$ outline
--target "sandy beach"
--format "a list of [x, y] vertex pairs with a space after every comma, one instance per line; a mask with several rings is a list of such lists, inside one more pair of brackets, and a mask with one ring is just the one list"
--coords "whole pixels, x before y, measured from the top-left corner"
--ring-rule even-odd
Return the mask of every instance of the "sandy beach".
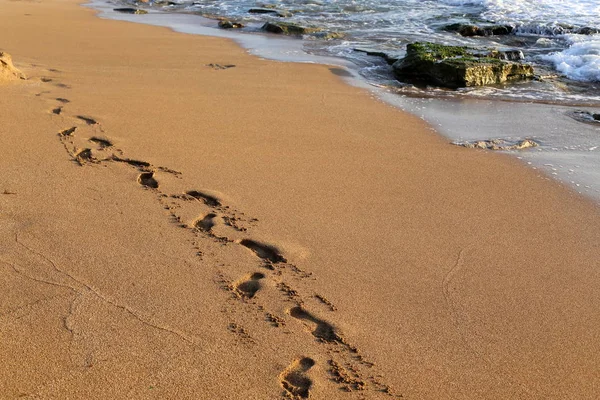
[[266, 399], [289, 398], [336, 399], [592, 399], [600, 397], [600, 213], [597, 205], [508, 156], [453, 146], [420, 119], [376, 100], [371, 93], [345, 84], [336, 69], [323, 65], [285, 63], [254, 58], [230, 40], [176, 33], [164, 28], [100, 19], [76, 0], [0, 1], [0, 47], [28, 79], [0, 79], [0, 399]]

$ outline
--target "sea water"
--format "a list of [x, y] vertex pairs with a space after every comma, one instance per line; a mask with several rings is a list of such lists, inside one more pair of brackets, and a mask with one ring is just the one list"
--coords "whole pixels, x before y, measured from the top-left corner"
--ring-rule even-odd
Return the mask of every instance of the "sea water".
[[[132, 0], [105, 0], [94, 4], [107, 17], [166, 26], [184, 32], [234, 38], [253, 53], [263, 57], [298, 62], [318, 62], [342, 66], [354, 77], [351, 83], [370, 88], [382, 99], [420, 116], [453, 141], [495, 139], [517, 140], [530, 137], [541, 144], [538, 148], [513, 153], [547, 176], [555, 178], [600, 201], [600, 122], [578, 118], [579, 112], [600, 113], [600, 34], [592, 34], [600, 29], [600, 0], [266, 0], [262, 2], [246, 0], [152, 0], [142, 3]], [[431, 87], [418, 87], [395, 80], [391, 68], [383, 59], [367, 55], [357, 49], [385, 52], [396, 57], [403, 57], [408, 42], [427, 41], [444, 44], [523, 51], [526, 59], [545, 79], [515, 84], [453, 90]], [[307, 35], [302, 38], [286, 38], [261, 33], [260, 28], [266, 21], [283, 21], [342, 34], [341, 38], [326, 40], [318, 36]], [[484, 25], [506, 25], [513, 28], [513, 34], [504, 36], [464, 37], [443, 28], [453, 23]], [[225, 17], [244, 23], [246, 27], [232, 32], [216, 28], [215, 17]], [[112, 8], [125, 5], [148, 9], [148, 15], [127, 15], [112, 12]], [[270, 14], [252, 14], [247, 11], [259, 7], [273, 9], [287, 16], [281, 17]]]

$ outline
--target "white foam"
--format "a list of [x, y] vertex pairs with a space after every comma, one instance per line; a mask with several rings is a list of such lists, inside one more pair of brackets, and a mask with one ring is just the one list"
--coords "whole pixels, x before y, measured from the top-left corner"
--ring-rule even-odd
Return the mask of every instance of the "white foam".
[[571, 44], [568, 48], [562, 51], [540, 56], [541, 60], [551, 62], [558, 71], [571, 79], [589, 82], [596, 81], [600, 81], [600, 35], [592, 35], [588, 36], [576, 35], [565, 35], [565, 39]]

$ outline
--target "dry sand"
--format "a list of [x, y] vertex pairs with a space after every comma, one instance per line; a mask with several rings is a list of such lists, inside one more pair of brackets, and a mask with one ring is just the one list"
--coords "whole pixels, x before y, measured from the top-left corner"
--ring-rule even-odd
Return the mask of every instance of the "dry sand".
[[[0, 87], [0, 399], [271, 399], [294, 395], [320, 399], [550, 399], [593, 399], [600, 394], [600, 216], [597, 206], [506, 156], [452, 146], [418, 119], [383, 104], [364, 91], [347, 86], [327, 66], [287, 64], [253, 58], [230, 41], [174, 33], [162, 28], [98, 19], [74, 0], [0, 1], [0, 51], [7, 51], [29, 80], [4, 82]], [[210, 64], [235, 64], [233, 68], [215, 70]]]

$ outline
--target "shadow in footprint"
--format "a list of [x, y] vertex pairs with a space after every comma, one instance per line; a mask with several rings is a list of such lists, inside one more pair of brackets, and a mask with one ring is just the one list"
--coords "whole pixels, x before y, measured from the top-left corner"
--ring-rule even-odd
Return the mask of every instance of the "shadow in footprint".
[[70, 102], [71, 101], [65, 98], [56, 98], [56, 100], [60, 102], [65, 104]]
[[120, 162], [128, 164], [142, 170], [146, 168], [150, 167], [150, 163], [143, 161], [133, 159], [125, 158], [121, 158], [115, 155], [113, 155], [111, 159], [116, 162]]
[[52, 110], [52, 113], [58, 115], [60, 115], [62, 113], [63, 107], [61, 106], [58, 107]]
[[154, 177], [154, 173], [152, 172], [144, 172], [139, 175], [138, 179], [138, 183], [146, 187], [157, 189], [159, 185], [155, 178]]
[[91, 142], [96, 144], [102, 148], [107, 148], [113, 146], [112, 142], [107, 139], [102, 138], [98, 137], [92, 137], [88, 140]]
[[221, 206], [221, 204], [219, 200], [215, 197], [207, 194], [200, 191], [194, 190], [195, 191], [190, 191], [186, 192], [186, 194], [198, 200], [202, 201], [207, 205], [211, 207], [217, 207]]
[[207, 64], [207, 66], [217, 70], [220, 70], [227, 69], [235, 67], [235, 65], [233, 64], [224, 64], [209, 63], [211, 64]]
[[217, 215], [213, 213], [209, 213], [204, 217], [194, 222], [194, 225], [196, 228], [206, 232], [210, 232], [210, 231], [215, 224], [214, 219]]
[[264, 279], [265, 275], [258, 272], [253, 274], [247, 279], [239, 283], [234, 285], [235, 291], [242, 297], [253, 298], [258, 291], [262, 287], [260, 280]]
[[287, 261], [274, 246], [269, 245], [265, 244], [249, 239], [244, 239], [240, 241], [241, 245], [246, 247], [253, 251], [257, 256], [266, 261], [274, 263], [287, 262]]
[[295, 361], [280, 374], [280, 382], [283, 388], [292, 396], [296, 398], [309, 398], [312, 381], [306, 374], [315, 364], [315, 360], [305, 357]]
[[326, 322], [315, 317], [300, 307], [294, 307], [289, 310], [289, 314], [293, 317], [301, 320], [305, 322], [311, 326], [312, 334], [317, 338], [329, 342], [336, 342], [343, 343], [343, 341], [339, 335], [335, 331], [334, 327], [330, 324]]
[[72, 128], [67, 129], [60, 132], [59, 133], [58, 135], [61, 137], [67, 137], [72, 136], [74, 132], [75, 132], [77, 128], [76, 127], [72, 127]]
[[77, 118], [83, 121], [88, 125], [95, 125], [99, 123], [94, 119], [86, 116], [84, 116], [78, 115]]

